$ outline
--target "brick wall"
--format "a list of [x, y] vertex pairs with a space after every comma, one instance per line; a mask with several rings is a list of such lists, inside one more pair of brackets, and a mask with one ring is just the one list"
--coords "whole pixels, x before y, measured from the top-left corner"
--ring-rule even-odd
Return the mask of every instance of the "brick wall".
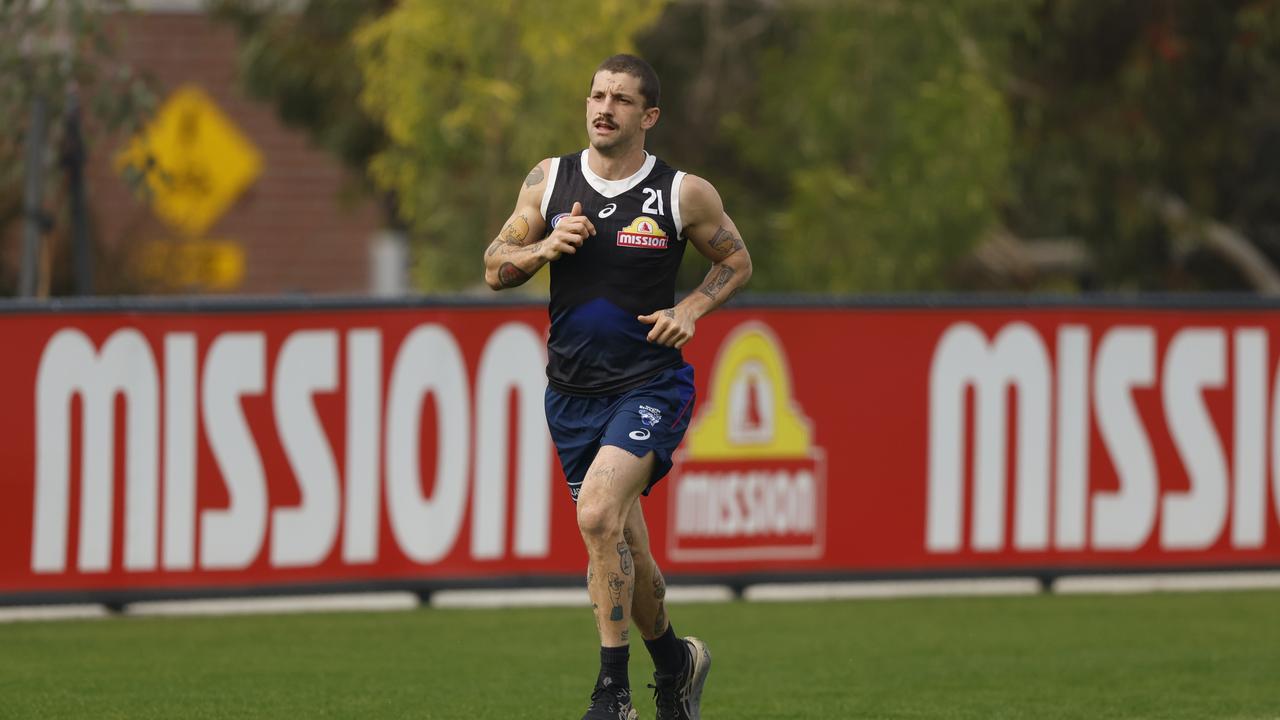
[[[152, 11], [123, 17], [122, 57], [158, 82], [161, 101], [177, 88], [191, 83], [205, 92], [261, 153], [263, 164], [260, 176], [203, 235], [204, 240], [236, 243], [243, 250], [244, 270], [241, 281], [229, 292], [260, 294], [303, 292], [365, 293], [369, 284], [369, 247], [382, 217], [372, 200], [341, 197], [347, 178], [341, 164], [310, 146], [304, 133], [284, 128], [270, 107], [247, 99], [237, 87], [235, 75], [235, 37], [229, 28], [210, 21], [201, 13]], [[180, 241], [183, 235], [168, 226], [134, 196], [111, 162], [127, 140], [123, 138], [98, 143], [89, 167], [88, 192], [99, 242], [105, 246], [94, 284], [106, 291], [128, 285], [149, 292], [208, 292], [209, 286], [175, 283], [139, 272], [141, 258], [158, 243]]]

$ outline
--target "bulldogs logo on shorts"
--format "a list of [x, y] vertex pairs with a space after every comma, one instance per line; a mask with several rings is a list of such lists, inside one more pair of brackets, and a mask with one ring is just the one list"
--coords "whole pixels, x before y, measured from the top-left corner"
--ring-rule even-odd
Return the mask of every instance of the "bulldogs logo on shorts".
[[654, 427], [661, 421], [661, 411], [652, 407], [644, 405], [640, 405], [638, 411], [642, 421], [647, 427]]

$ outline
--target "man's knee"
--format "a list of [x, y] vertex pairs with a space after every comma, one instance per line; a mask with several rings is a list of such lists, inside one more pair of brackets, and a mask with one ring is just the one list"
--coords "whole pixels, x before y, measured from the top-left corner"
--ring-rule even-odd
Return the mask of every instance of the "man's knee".
[[577, 518], [580, 531], [584, 539], [588, 544], [609, 542], [620, 536], [623, 528], [623, 517], [620, 511], [606, 502], [594, 501], [584, 501], [580, 499], [577, 508]]

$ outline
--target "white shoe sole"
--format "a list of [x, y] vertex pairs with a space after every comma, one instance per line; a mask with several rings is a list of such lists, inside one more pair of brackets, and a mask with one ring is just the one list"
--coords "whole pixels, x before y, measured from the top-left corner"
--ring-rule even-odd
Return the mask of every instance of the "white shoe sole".
[[683, 639], [691, 648], [693, 666], [691, 687], [689, 698], [691, 720], [700, 720], [700, 706], [703, 689], [711, 664], [711, 656], [705, 643], [696, 637], [689, 636]]

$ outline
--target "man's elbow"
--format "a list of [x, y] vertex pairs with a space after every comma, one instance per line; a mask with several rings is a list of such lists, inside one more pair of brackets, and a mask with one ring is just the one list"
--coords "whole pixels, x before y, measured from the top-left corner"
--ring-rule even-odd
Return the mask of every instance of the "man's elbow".
[[744, 287], [749, 281], [753, 273], [753, 265], [749, 254], [742, 253], [743, 257], [740, 262], [740, 266], [737, 271], [737, 275], [741, 278], [740, 283], [740, 287]]
[[496, 271], [491, 268], [486, 267], [484, 275], [484, 279], [489, 288], [495, 291], [503, 290], [503, 286]]

